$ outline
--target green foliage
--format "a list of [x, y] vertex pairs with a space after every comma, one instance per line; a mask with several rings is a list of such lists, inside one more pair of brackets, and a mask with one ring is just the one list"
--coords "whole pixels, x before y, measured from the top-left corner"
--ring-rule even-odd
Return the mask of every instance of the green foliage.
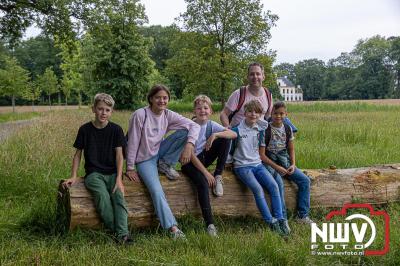
[[274, 72], [276, 73], [277, 77], [282, 77], [286, 76], [293, 84], [297, 84], [296, 81], [296, 77], [295, 68], [293, 64], [287, 63], [282, 63], [273, 67]]
[[19, 42], [15, 49], [14, 54], [16, 58], [24, 68], [28, 70], [33, 80], [39, 75], [41, 75], [45, 72], [46, 68], [51, 67], [58, 78], [61, 78], [62, 73], [60, 67], [61, 59], [57, 55], [61, 52], [59, 48], [55, 47], [55, 43], [53, 39], [47, 36], [39, 35], [39, 36], [23, 41]]
[[6, 96], [10, 96], [12, 99], [12, 103], [13, 109], [15, 106], [15, 98], [24, 95], [29, 87], [29, 72], [20, 66], [15, 58], [6, 56], [2, 58], [4, 68], [0, 69], [0, 95]]
[[102, 6], [92, 12], [90, 28], [83, 41], [83, 49], [82, 53], [84, 57], [85, 67], [88, 74], [86, 82], [89, 88], [89, 94], [93, 95], [99, 92], [106, 92], [113, 96], [116, 100], [116, 107], [120, 109], [123, 108], [136, 108], [143, 98], [149, 87], [149, 76], [153, 73], [154, 63], [150, 58], [148, 53], [149, 41], [140, 34], [137, 25], [143, 22], [145, 18], [143, 6], [136, 0], [122, 1], [105, 1]]
[[[199, 0], [186, 0], [187, 6], [187, 10], [180, 17], [184, 29], [193, 32], [203, 35], [209, 44], [196, 51], [196, 50], [191, 53], [200, 53], [200, 60], [202, 59], [200, 66], [191, 64], [189, 60], [180, 57], [174, 61], [186, 66], [186, 72], [203, 76], [207, 75], [207, 73], [213, 73], [213, 77], [208, 80], [209, 86], [215, 90], [216, 84], [218, 84], [217, 99], [224, 102], [229, 93], [228, 89], [238, 80], [242, 79], [236, 75], [240, 70], [240, 66], [241, 58], [251, 55], [266, 54], [266, 45], [271, 36], [270, 29], [274, 24], [278, 17], [269, 12], [263, 13], [263, 6], [259, 0], [235, 0], [231, 1], [217, 0], [197, 1]], [[190, 82], [186, 79], [183, 79], [183, 83], [188, 87], [187, 91], [192, 91], [192, 87], [196, 86], [196, 83]], [[199, 72], [199, 68], [204, 70]]]
[[320, 99], [323, 86], [325, 70], [325, 64], [323, 61], [316, 59], [308, 59], [299, 62], [295, 64], [296, 82], [301, 85], [304, 94], [303, 97], [304, 100], [313, 100]]
[[58, 80], [52, 69], [52, 67], [48, 67], [43, 74], [37, 77], [36, 85], [40, 87], [42, 91], [43, 91], [48, 94], [49, 104], [51, 107], [51, 98], [50, 96], [58, 91]]

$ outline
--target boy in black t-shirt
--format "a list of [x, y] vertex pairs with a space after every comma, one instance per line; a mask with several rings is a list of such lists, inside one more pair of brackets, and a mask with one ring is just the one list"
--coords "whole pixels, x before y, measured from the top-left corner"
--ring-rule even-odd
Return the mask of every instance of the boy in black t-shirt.
[[105, 227], [114, 232], [119, 242], [124, 244], [128, 244], [132, 242], [128, 229], [127, 220], [128, 214], [124, 198], [124, 186], [122, 182], [123, 160], [123, 154], [122, 149], [126, 146], [126, 142], [122, 128], [118, 125], [109, 121], [113, 110], [114, 102], [113, 98], [109, 95], [104, 93], [100, 93], [95, 96], [92, 110], [95, 115], [95, 120], [84, 124], [80, 127], [75, 141], [73, 145], [76, 149], [72, 164], [71, 177], [62, 184], [65, 186], [71, 186], [82, 179], [77, 177], [82, 151], [84, 151], [85, 165], [85, 173], [84, 182], [86, 187], [91, 193], [94, 199], [96, 210], [104, 223]]

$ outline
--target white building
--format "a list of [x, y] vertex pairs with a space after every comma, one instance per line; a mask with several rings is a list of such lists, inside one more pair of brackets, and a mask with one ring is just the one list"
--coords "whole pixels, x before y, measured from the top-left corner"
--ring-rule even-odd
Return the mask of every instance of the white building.
[[300, 85], [296, 88], [294, 84], [285, 76], [286, 77], [279, 77], [277, 80], [278, 85], [280, 93], [284, 99], [284, 101], [303, 101], [303, 92], [301, 88], [300, 89]]

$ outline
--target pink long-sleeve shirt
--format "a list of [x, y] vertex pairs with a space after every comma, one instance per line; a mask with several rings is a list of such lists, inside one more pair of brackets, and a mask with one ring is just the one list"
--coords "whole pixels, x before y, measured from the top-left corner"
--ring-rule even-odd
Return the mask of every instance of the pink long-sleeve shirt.
[[[158, 115], [152, 112], [149, 106], [136, 110], [132, 115], [129, 122], [127, 154], [127, 170], [131, 170], [135, 169], [135, 164], [149, 159], [157, 154], [159, 150], [161, 141], [166, 133], [172, 130], [184, 129], [188, 129], [188, 142], [195, 144], [199, 134], [200, 126], [191, 120], [175, 112], [168, 110], [163, 111], [160, 115]], [[147, 119], [144, 118], [147, 113]]]

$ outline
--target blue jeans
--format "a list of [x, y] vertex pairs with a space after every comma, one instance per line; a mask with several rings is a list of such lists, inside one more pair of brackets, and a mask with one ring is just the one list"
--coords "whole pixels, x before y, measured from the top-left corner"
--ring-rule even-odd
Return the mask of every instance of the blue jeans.
[[[234, 168], [234, 172], [239, 179], [253, 192], [257, 207], [260, 211], [263, 218], [267, 223], [273, 222], [274, 218], [280, 220], [284, 219], [282, 213], [281, 199], [278, 186], [274, 179], [271, 175], [262, 164], [255, 166], [249, 166]], [[264, 192], [263, 187], [267, 190], [270, 195], [274, 217], [271, 214], [266, 201]]]
[[[310, 205], [310, 178], [307, 176], [300, 170], [297, 167], [292, 175], [286, 175], [285, 177], [296, 184], [298, 188], [297, 201], [297, 214], [299, 218], [303, 218], [309, 215]], [[281, 201], [283, 215], [286, 220], [287, 218], [287, 214], [285, 200], [285, 193], [284, 184], [281, 175], [274, 169], [268, 165], [264, 165], [267, 169], [272, 175], [278, 185], [281, 198], [282, 202]]]
[[148, 190], [152, 199], [156, 214], [160, 221], [161, 225], [165, 230], [177, 224], [176, 220], [169, 206], [160, 182], [157, 168], [158, 160], [162, 160], [173, 167], [177, 162], [187, 140], [188, 130], [178, 130], [161, 142], [160, 148], [158, 154], [147, 160], [136, 164], [136, 168], [138, 173]]

